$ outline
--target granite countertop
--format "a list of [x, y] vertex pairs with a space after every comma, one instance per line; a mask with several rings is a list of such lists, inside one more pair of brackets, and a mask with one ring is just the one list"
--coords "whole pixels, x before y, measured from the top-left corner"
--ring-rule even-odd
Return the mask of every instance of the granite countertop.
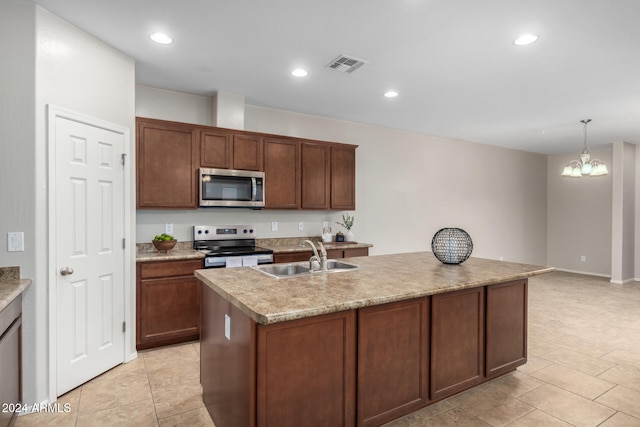
[[[312, 252], [311, 247], [303, 242], [306, 240], [310, 240], [315, 243], [322, 240], [320, 236], [314, 237], [277, 238], [269, 239], [256, 239], [256, 245], [265, 248], [272, 249], [276, 253], [301, 252]], [[340, 249], [363, 248], [373, 247], [374, 244], [357, 242], [323, 242], [324, 249]]]
[[26, 290], [32, 283], [31, 279], [20, 279], [20, 271], [18, 267], [2, 267], [0, 270], [0, 311], [4, 310], [7, 306]]
[[205, 257], [204, 254], [193, 249], [193, 242], [189, 241], [177, 242], [173, 249], [172, 249], [167, 252], [160, 252], [154, 247], [152, 243], [140, 243], [136, 245], [136, 262], [168, 261], [194, 259], [201, 259]]
[[524, 278], [552, 271], [554, 268], [477, 258], [471, 258], [459, 265], [445, 265], [436, 260], [431, 251], [399, 254], [349, 258], [343, 260], [357, 265], [361, 268], [351, 271], [327, 273], [315, 273], [311, 275], [276, 279], [267, 276], [252, 268], [216, 269], [196, 270], [195, 276], [260, 324], [269, 324], [329, 313], [376, 305]]

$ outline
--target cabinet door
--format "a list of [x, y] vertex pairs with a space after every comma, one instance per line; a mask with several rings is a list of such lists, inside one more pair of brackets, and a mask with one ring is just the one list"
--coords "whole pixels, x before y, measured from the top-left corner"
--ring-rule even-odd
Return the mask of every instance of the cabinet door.
[[429, 352], [428, 348], [429, 318], [429, 298], [423, 298], [415, 300], [407, 301], [360, 309], [358, 315], [358, 425], [369, 426], [376, 426], [413, 411], [425, 405], [428, 399]]
[[231, 132], [219, 129], [208, 129], [200, 131], [200, 149], [201, 167], [229, 169], [232, 167], [232, 137]]
[[[22, 298], [19, 296], [0, 312], [0, 404], [14, 404], [16, 407], [22, 401], [21, 390], [21, 320]], [[13, 410], [9, 411], [13, 407], [0, 409], [0, 426], [14, 425], [16, 414]]]
[[356, 323], [354, 310], [258, 327], [257, 350], [257, 425], [263, 427], [334, 426], [355, 426]]
[[300, 143], [296, 141], [271, 139], [265, 139], [264, 144], [265, 197], [265, 208], [290, 209], [298, 209], [300, 205]]
[[431, 373], [430, 398], [436, 400], [449, 396], [479, 383], [483, 381], [484, 327], [484, 287], [470, 289], [432, 296], [431, 347]]
[[486, 304], [486, 377], [493, 377], [501, 375], [514, 369], [518, 366], [525, 364], [527, 359], [527, 279], [492, 285], [487, 287]]
[[[138, 264], [137, 271], [136, 317], [137, 323], [137, 350], [199, 339], [200, 308], [200, 288], [197, 280], [193, 275], [193, 269], [201, 267], [202, 261], [180, 261], [178, 262], [158, 262]], [[190, 275], [175, 275], [179, 273], [186, 273], [187, 269]], [[153, 271], [155, 266], [158, 270], [156, 275]]]
[[196, 208], [198, 201], [198, 191], [197, 178], [199, 163], [198, 143], [196, 131], [194, 126], [154, 121], [146, 121], [138, 120], [137, 131], [137, 208], [172, 209]]
[[355, 147], [349, 147], [333, 146], [331, 150], [331, 209], [342, 210], [355, 210]]
[[262, 171], [263, 169], [263, 143], [261, 138], [256, 135], [243, 135], [233, 134], [233, 169], [243, 170]]
[[311, 251], [303, 251], [299, 252], [295, 252], [279, 253], [274, 254], [274, 263], [284, 263], [297, 262], [308, 261], [313, 254]]
[[302, 180], [301, 184], [302, 188], [302, 209], [328, 209], [330, 206], [330, 145], [311, 143], [302, 143]]

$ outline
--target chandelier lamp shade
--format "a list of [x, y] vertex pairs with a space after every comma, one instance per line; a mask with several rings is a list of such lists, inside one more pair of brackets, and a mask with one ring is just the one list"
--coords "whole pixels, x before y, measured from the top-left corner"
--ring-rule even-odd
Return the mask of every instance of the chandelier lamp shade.
[[600, 176], [608, 174], [608, 171], [605, 164], [600, 159], [591, 159], [590, 153], [587, 144], [587, 126], [591, 119], [584, 119], [580, 122], [584, 124], [584, 145], [580, 155], [580, 160], [573, 160], [566, 165], [561, 176], [579, 178], [583, 176]]

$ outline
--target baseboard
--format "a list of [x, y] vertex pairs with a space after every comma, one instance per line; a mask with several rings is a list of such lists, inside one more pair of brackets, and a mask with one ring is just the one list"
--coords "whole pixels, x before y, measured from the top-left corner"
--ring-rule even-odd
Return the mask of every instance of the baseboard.
[[578, 274], [585, 275], [600, 277], [607, 278], [611, 279], [611, 276], [609, 275], [583, 271], [572, 270], [559, 268], [556, 267], [555, 270], [565, 272]]

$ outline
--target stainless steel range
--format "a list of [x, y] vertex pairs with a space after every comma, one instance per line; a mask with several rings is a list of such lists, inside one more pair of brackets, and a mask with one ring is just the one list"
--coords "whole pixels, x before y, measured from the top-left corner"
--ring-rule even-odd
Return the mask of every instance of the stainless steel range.
[[194, 226], [193, 233], [193, 248], [205, 254], [204, 268], [218, 268], [247, 266], [261, 264], [273, 264], [273, 250], [255, 246], [256, 233], [253, 225], [224, 225], [222, 226]]

